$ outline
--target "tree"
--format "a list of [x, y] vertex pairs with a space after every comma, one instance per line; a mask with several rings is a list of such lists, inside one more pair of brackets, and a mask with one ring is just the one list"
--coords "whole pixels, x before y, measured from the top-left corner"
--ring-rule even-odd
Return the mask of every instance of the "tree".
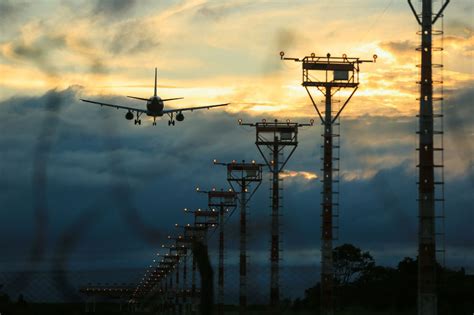
[[373, 257], [371, 256], [369, 252], [364, 252], [359, 248], [351, 244], [344, 244], [333, 249], [333, 256], [334, 272], [336, 283], [344, 286], [357, 280], [365, 273], [369, 271], [375, 264]]

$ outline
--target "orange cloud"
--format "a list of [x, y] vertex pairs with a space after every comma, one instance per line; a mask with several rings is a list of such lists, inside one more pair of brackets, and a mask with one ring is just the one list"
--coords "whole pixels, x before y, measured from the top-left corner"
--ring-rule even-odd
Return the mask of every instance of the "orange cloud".
[[318, 177], [319, 176], [315, 173], [307, 171], [300, 171], [286, 170], [280, 174], [280, 177], [283, 178], [291, 178], [295, 179], [298, 178], [303, 179], [307, 181], [312, 181], [317, 179]]

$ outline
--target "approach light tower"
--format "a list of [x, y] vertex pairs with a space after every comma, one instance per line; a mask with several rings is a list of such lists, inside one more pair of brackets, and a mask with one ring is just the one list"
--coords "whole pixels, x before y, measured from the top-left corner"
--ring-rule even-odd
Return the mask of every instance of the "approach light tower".
[[199, 192], [208, 194], [208, 206], [211, 212], [217, 212], [218, 216], [219, 240], [218, 279], [217, 310], [219, 315], [224, 315], [224, 248], [225, 242], [224, 238], [225, 216], [229, 211], [230, 208], [235, 208], [236, 206], [237, 193], [230, 189], [226, 191], [222, 190], [217, 190], [214, 188], [210, 191], [205, 191], [198, 189], [196, 190]]
[[[187, 260], [188, 250], [192, 245], [192, 243], [185, 239], [181, 234], [176, 237], [172, 237], [171, 235], [168, 235], [168, 240], [172, 240], [175, 242], [169, 248], [170, 252], [174, 250], [179, 258], [178, 263], [176, 266], [176, 299], [175, 303], [178, 307], [178, 313], [181, 314], [183, 313], [183, 305], [186, 305], [187, 274]], [[183, 281], [181, 291], [180, 288], [180, 273], [179, 269], [182, 262], [182, 275]]]
[[[417, 21], [421, 27], [421, 45], [418, 49], [421, 53], [420, 79], [419, 116], [419, 141], [418, 154], [419, 158], [418, 173], [418, 209], [419, 221], [418, 244], [418, 315], [437, 315], [437, 279], [436, 274], [437, 262], [436, 235], [443, 234], [436, 230], [436, 217], [444, 218], [443, 144], [443, 117], [442, 104], [443, 99], [442, 90], [443, 79], [433, 81], [433, 68], [442, 69], [443, 65], [433, 63], [432, 52], [437, 51], [442, 52], [443, 47], [433, 47], [433, 35], [443, 36], [443, 30], [433, 30], [433, 26], [439, 18], [443, 16], [443, 12], [450, 1], [441, 0], [441, 6], [437, 14], [433, 14], [433, 0], [422, 0], [422, 13], [418, 14], [410, 0], [407, 1]], [[433, 89], [433, 83], [440, 85], [440, 93], [434, 96]], [[434, 109], [433, 101], [438, 101], [439, 107]], [[442, 209], [440, 214], [435, 213], [438, 206]], [[440, 170], [437, 175], [435, 171], [436, 167]], [[435, 157], [435, 151], [441, 155]], [[436, 190], [436, 184], [439, 188], [438, 194]], [[435, 119], [436, 123], [437, 130], [435, 130]]]
[[[182, 226], [175, 224], [177, 228], [183, 227], [185, 238], [192, 239], [192, 242], [201, 243], [205, 246], [207, 252], [208, 242], [208, 228], [217, 226], [218, 220], [218, 211], [212, 211], [199, 209], [195, 210], [189, 210], [188, 208], [184, 208], [184, 212], [194, 216], [194, 225], [188, 224]], [[197, 261], [195, 253], [192, 251], [192, 267], [191, 290], [192, 309], [190, 313], [194, 314], [197, 312], [197, 308], [199, 304], [199, 300], [198, 298], [201, 294], [201, 290], [198, 290], [196, 285], [197, 283], [196, 275], [197, 271]], [[196, 190], [199, 191], [198, 187]]]
[[[179, 300], [180, 278], [179, 266], [181, 261], [181, 256], [179, 253], [179, 248], [175, 245], [177, 244], [162, 244], [162, 248], [166, 248], [170, 251], [168, 255], [164, 257], [172, 261], [176, 261], [176, 264], [174, 265], [175, 277], [175, 289], [176, 290], [172, 291], [172, 295], [175, 297], [171, 297], [171, 301], [174, 298], [174, 302], [171, 303], [172, 305], [173, 312], [177, 312], [175, 311], [181, 309], [180, 301]], [[173, 276], [174, 275], [170, 275], [171, 280]]]
[[[240, 190], [239, 194], [240, 194], [239, 204], [240, 210], [240, 245], [239, 274], [239, 314], [246, 314], [247, 300], [247, 209], [248, 209], [247, 205], [250, 200], [261, 184], [263, 169], [263, 164], [259, 164], [254, 161], [250, 163], [244, 161], [240, 162], [234, 160], [230, 163], [222, 163], [215, 160], [212, 162], [216, 165], [222, 165], [227, 167], [227, 180], [234, 191], [238, 191], [235, 186], [235, 184], [239, 186]], [[256, 184], [253, 188], [251, 186], [252, 182]]]
[[[288, 120], [285, 122], [280, 122], [276, 119], [272, 122], [267, 122], [265, 119], [260, 122], [254, 123], [244, 123], [239, 119], [239, 125], [255, 127], [256, 131], [256, 145], [272, 175], [271, 194], [272, 205], [271, 206], [271, 247], [270, 254], [271, 268], [270, 291], [270, 305], [275, 314], [277, 312], [280, 298], [279, 275], [280, 245], [280, 224], [279, 220], [280, 214], [280, 201], [282, 197], [280, 195], [280, 174], [286, 164], [296, 149], [298, 142], [297, 136], [299, 127], [309, 126], [314, 123], [307, 124], [293, 123]], [[291, 147], [289, 154], [283, 157], [283, 152], [286, 147]]]
[[[321, 263], [322, 267], [321, 276], [321, 310], [323, 315], [334, 315], [334, 286], [333, 281], [334, 275], [332, 254], [333, 250], [334, 230], [339, 227], [333, 225], [333, 219], [339, 215], [332, 210], [338, 209], [338, 191], [333, 191], [333, 183], [338, 183], [339, 157], [333, 155], [333, 148], [339, 149], [339, 145], [334, 145], [333, 140], [340, 135], [333, 132], [333, 125], [338, 124], [338, 118], [358, 88], [359, 82], [359, 64], [366, 62], [376, 62], [377, 56], [373, 55], [373, 60], [362, 60], [358, 58], [349, 58], [345, 54], [341, 57], [332, 57], [329, 53], [325, 56], [317, 56], [313, 53], [301, 59], [284, 57], [284, 52], [280, 52], [280, 59], [285, 60], [291, 60], [302, 63], [303, 79], [303, 84], [324, 127], [323, 139], [323, 167], [322, 215], [322, 232]], [[341, 107], [336, 112], [332, 106], [332, 98], [340, 89], [351, 88], [352, 92]], [[325, 97], [325, 106], [323, 110], [319, 108], [311, 94], [310, 87], [316, 87]]]

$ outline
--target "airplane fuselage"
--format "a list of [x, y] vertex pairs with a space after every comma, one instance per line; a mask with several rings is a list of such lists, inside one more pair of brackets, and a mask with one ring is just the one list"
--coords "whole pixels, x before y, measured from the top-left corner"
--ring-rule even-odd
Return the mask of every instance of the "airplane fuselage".
[[147, 108], [147, 115], [150, 116], [163, 116], [164, 103], [163, 102], [160, 97], [156, 96], [151, 96], [153, 97], [150, 97], [146, 104]]

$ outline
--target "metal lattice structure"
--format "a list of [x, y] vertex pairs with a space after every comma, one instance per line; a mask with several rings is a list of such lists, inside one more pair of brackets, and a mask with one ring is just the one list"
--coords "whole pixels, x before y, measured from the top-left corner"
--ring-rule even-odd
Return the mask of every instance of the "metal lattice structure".
[[[437, 259], [436, 255], [439, 250], [436, 246], [437, 234], [444, 235], [444, 230], [436, 231], [436, 217], [440, 218], [444, 224], [444, 212], [443, 135], [442, 86], [443, 80], [433, 80], [433, 69], [442, 69], [442, 64], [433, 63], [433, 52], [441, 52], [444, 48], [433, 46], [433, 36], [443, 36], [443, 30], [434, 30], [433, 26], [443, 15], [444, 10], [450, 1], [441, 1], [441, 7], [437, 13], [433, 15], [433, 0], [422, 0], [421, 14], [417, 13], [411, 1], [408, 2], [421, 28], [419, 35], [421, 35], [421, 45], [418, 49], [421, 54], [420, 76], [419, 119], [419, 128], [418, 132], [419, 138], [418, 157], [419, 161], [418, 168], [418, 207], [419, 223], [418, 246], [418, 315], [437, 315]], [[434, 94], [434, 84], [441, 87], [439, 93]], [[435, 106], [436, 102], [440, 106]], [[435, 153], [439, 153], [438, 158]], [[444, 248], [440, 250], [444, 253]]]
[[[323, 169], [323, 184], [321, 208], [322, 228], [321, 263], [322, 267], [321, 276], [321, 312], [325, 315], [334, 315], [334, 286], [333, 255], [333, 242], [338, 226], [333, 223], [340, 213], [333, 211], [339, 207], [339, 191], [334, 190], [334, 185], [338, 184], [339, 162], [339, 157], [333, 154], [334, 149], [338, 150], [339, 146], [334, 144], [334, 139], [338, 139], [339, 134], [333, 132], [333, 126], [339, 124], [338, 118], [357, 90], [359, 85], [359, 64], [366, 62], [375, 62], [377, 56], [373, 55], [373, 60], [362, 60], [358, 58], [350, 58], [345, 55], [341, 57], [332, 57], [329, 53], [325, 56], [318, 56], [312, 54], [301, 59], [284, 57], [285, 53], [281, 51], [280, 56], [282, 60], [290, 60], [302, 63], [302, 84], [305, 88], [320, 119], [324, 130], [323, 135]], [[338, 110], [334, 112], [332, 97], [342, 89], [352, 89], [352, 93]], [[323, 110], [319, 108], [310, 90], [311, 86], [321, 92], [325, 98], [325, 106]]]
[[[239, 201], [240, 213], [240, 233], [239, 248], [240, 252], [239, 261], [239, 314], [246, 314], [247, 310], [247, 269], [248, 265], [247, 258], [247, 215], [248, 203], [261, 184], [263, 171], [263, 165], [255, 162], [247, 163], [243, 161], [239, 163], [234, 160], [230, 163], [223, 163], [213, 160], [214, 164], [226, 166], [227, 170], [227, 180], [234, 191], [238, 191], [240, 195]], [[255, 187], [250, 186], [255, 183]], [[235, 186], [240, 188], [237, 190]]]
[[[255, 127], [256, 133], [256, 145], [271, 173], [271, 242], [270, 257], [271, 265], [270, 288], [270, 306], [273, 310], [277, 310], [280, 302], [279, 267], [280, 255], [280, 212], [281, 202], [280, 174], [292, 155], [295, 151], [298, 144], [298, 128], [304, 126], [308, 126], [313, 124], [307, 124], [293, 123], [288, 120], [285, 122], [280, 122], [276, 119], [272, 122], [265, 121], [254, 123], [244, 123], [239, 119], [239, 125]], [[290, 147], [290, 152], [283, 158], [283, 152], [286, 147]]]
[[208, 204], [209, 208], [213, 209], [218, 208], [219, 218], [218, 226], [219, 228], [219, 252], [218, 275], [218, 286], [217, 305], [218, 315], [224, 315], [224, 244], [225, 246], [224, 238], [224, 234], [225, 228], [224, 219], [227, 212], [229, 212], [229, 208], [233, 208], [237, 206], [236, 205], [237, 193], [230, 189], [231, 190], [225, 191], [218, 191], [214, 190], [206, 192], [208, 196]]
[[98, 283], [94, 285], [90, 284], [90, 285], [79, 288], [79, 292], [86, 296], [85, 303], [85, 312], [87, 313], [96, 311], [96, 299], [111, 299], [119, 301], [119, 311], [122, 311], [123, 304], [127, 302], [131, 297], [135, 291], [135, 286], [132, 284], [117, 284], [111, 285]]
[[[219, 214], [217, 211], [208, 210], [204, 210], [198, 209], [193, 211], [186, 208], [185, 207], [184, 211], [193, 215], [194, 217], [194, 225], [187, 224], [184, 228], [185, 237], [190, 238], [194, 241], [200, 242], [207, 247], [208, 239], [208, 231], [209, 227], [217, 227]], [[192, 310], [194, 311], [199, 303], [200, 290], [198, 290], [197, 285], [196, 272], [197, 274], [197, 264], [195, 255], [192, 255], [192, 263], [191, 296]]]

